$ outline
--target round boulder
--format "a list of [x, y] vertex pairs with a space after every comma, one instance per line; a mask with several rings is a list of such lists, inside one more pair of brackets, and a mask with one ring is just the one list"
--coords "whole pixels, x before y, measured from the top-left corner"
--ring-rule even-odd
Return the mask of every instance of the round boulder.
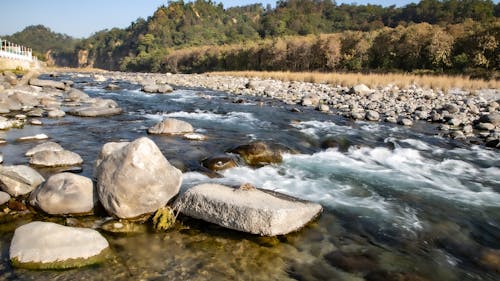
[[97, 188], [99, 199], [106, 210], [111, 214], [121, 218], [133, 218], [156, 211], [157, 209], [166, 205], [170, 199], [178, 194], [182, 179], [182, 175], [181, 171], [171, 165], [161, 152], [154, 142], [146, 137], [142, 137], [134, 141], [120, 149], [113, 151], [111, 154], [104, 158], [96, 170]]
[[171, 118], [167, 118], [160, 122], [154, 126], [148, 129], [148, 133], [151, 134], [179, 134], [192, 133], [194, 130], [192, 126], [192, 125], [187, 122], [180, 120]]
[[45, 212], [52, 215], [73, 214], [86, 214], [91, 213], [97, 200], [92, 181], [89, 178], [71, 173], [61, 173], [52, 176], [42, 185], [33, 191], [30, 196], [30, 204], [41, 209]]
[[21, 226], [16, 229], [11, 243], [9, 252], [11, 261], [14, 266], [32, 269], [62, 269], [80, 267], [96, 263], [102, 261], [105, 257], [109, 244], [105, 238], [98, 232], [92, 229], [71, 227], [64, 226], [49, 222], [44, 222], [36, 221]]
[[239, 166], [238, 165], [234, 158], [228, 155], [217, 155], [208, 158], [202, 161], [202, 165], [207, 168], [213, 171], [219, 171], [235, 167]]

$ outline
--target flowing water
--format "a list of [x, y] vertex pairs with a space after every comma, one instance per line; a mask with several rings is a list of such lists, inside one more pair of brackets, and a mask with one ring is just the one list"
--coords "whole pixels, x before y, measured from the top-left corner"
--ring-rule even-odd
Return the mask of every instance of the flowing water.
[[[10, 143], [0, 147], [7, 164], [27, 164], [24, 153], [37, 142], [15, 143], [16, 137], [45, 133], [64, 147], [81, 155], [84, 160], [82, 175], [91, 177], [94, 162], [103, 144], [110, 141], [132, 140], [146, 135], [146, 129], [167, 116], [189, 121], [197, 131], [209, 137], [207, 141], [188, 141], [179, 136], [150, 136], [170, 161], [185, 171], [182, 189], [204, 182], [237, 183], [249, 182], [259, 187], [273, 190], [320, 203], [325, 207], [320, 218], [299, 232], [276, 238], [263, 238], [236, 232], [182, 217], [182, 227], [166, 233], [147, 232], [133, 235], [113, 235], [105, 233], [113, 252], [113, 257], [101, 265], [65, 271], [34, 271], [11, 268], [8, 258], [8, 249], [15, 227], [26, 222], [27, 218], [20, 218], [0, 225], [0, 280], [500, 280], [500, 152], [477, 146], [471, 146], [435, 136], [435, 127], [419, 122], [412, 128], [382, 123], [353, 122], [335, 115], [326, 115], [307, 108], [295, 114], [289, 106], [276, 101], [245, 97], [245, 102], [234, 103], [235, 96], [201, 89], [179, 89], [168, 95], [144, 94], [137, 85], [121, 82], [122, 90], [111, 92], [103, 89], [104, 84], [76, 79], [76, 85], [94, 97], [115, 99], [125, 111], [121, 115], [102, 118], [84, 118], [68, 116], [61, 119], [43, 119], [43, 127], [28, 126], [21, 130], [11, 130], [2, 134]], [[265, 140], [286, 145], [299, 153], [284, 156], [283, 163], [254, 168], [242, 165], [222, 172], [223, 178], [209, 178], [199, 163], [208, 156], [219, 154], [253, 140]], [[323, 142], [334, 140], [340, 148], [324, 149]]]

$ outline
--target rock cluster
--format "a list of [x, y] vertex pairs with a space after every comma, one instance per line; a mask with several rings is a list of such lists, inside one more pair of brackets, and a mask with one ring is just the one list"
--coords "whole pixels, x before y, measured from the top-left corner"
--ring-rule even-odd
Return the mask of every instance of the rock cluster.
[[156, 84], [169, 84], [186, 87], [199, 87], [228, 92], [237, 95], [247, 95], [277, 99], [292, 105], [298, 105], [315, 108], [326, 113], [335, 113], [356, 120], [380, 121], [400, 124], [406, 126], [413, 126], [415, 122], [423, 121], [441, 124], [437, 128], [440, 135], [476, 143], [480, 142], [492, 147], [499, 147], [500, 131], [499, 125], [493, 121], [500, 112], [500, 93], [498, 89], [482, 90], [474, 92], [457, 89], [451, 89], [446, 93], [440, 90], [425, 89], [416, 85], [409, 85], [403, 89], [395, 85], [389, 85], [372, 89], [362, 84], [356, 85], [350, 88], [336, 85], [318, 84], [303, 82], [286, 82], [268, 79], [249, 78], [200, 74], [148, 74], [126, 73], [108, 73], [109, 77], [120, 79], [143, 85]]

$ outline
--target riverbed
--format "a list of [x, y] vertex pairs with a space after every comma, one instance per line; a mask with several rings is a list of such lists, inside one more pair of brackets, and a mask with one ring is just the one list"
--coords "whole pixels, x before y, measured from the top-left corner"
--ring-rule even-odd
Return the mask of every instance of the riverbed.
[[[22, 217], [0, 225], [0, 280], [500, 280], [500, 151], [438, 136], [438, 129], [425, 121], [417, 121], [411, 128], [395, 124], [351, 120], [335, 114], [325, 114], [310, 108], [287, 104], [269, 98], [235, 95], [199, 88], [178, 87], [171, 94], [149, 94], [142, 92], [139, 85], [123, 81], [114, 81], [121, 89], [111, 91], [103, 89], [109, 81], [98, 82], [82, 75], [61, 75], [58, 79], [70, 79], [90, 96], [114, 99], [125, 111], [120, 115], [98, 118], [67, 117], [56, 119], [42, 118], [43, 126], [27, 126], [2, 133], [8, 144], [0, 146], [5, 165], [27, 164], [26, 151], [41, 142], [15, 142], [19, 137], [43, 133], [66, 148], [79, 154], [84, 160], [81, 175], [92, 177], [94, 163], [103, 144], [112, 141], [130, 141], [146, 135], [147, 129], [168, 116], [191, 123], [197, 132], [208, 137], [205, 141], [186, 140], [180, 136], [149, 136], [159, 147], [168, 160], [184, 172], [183, 191], [199, 183], [212, 182], [235, 184], [248, 182], [258, 187], [321, 203], [325, 210], [317, 220], [298, 232], [274, 238], [264, 238], [225, 229], [181, 216], [178, 228], [165, 233], [149, 231], [126, 235], [103, 233], [110, 243], [113, 256], [101, 265], [65, 271], [35, 271], [12, 268], [9, 262], [8, 249], [15, 227], [33, 218]], [[222, 177], [212, 177], [200, 163], [205, 158], [226, 152], [237, 146], [256, 140], [262, 140], [287, 146], [297, 153], [285, 155], [282, 163], [256, 168], [243, 165], [220, 172]], [[89, 217], [79, 220], [90, 221], [102, 218]], [[46, 177], [51, 172], [41, 171]]]

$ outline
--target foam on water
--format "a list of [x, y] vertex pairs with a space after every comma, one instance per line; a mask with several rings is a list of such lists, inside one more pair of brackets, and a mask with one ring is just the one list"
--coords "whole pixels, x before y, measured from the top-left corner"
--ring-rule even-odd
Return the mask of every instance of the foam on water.
[[160, 121], [167, 117], [177, 118], [181, 118], [200, 121], [201, 122], [217, 123], [225, 125], [229, 124], [236, 125], [245, 125], [250, 127], [254, 127], [258, 126], [259, 128], [270, 126], [270, 122], [262, 121], [254, 117], [253, 113], [243, 112], [230, 112], [225, 114], [221, 114], [208, 111], [196, 110], [193, 112], [187, 112], [183, 111], [167, 113], [153, 114], [148, 114], [144, 115], [146, 118], [158, 121]]
[[338, 125], [333, 122], [327, 121], [317, 121], [306, 121], [295, 124], [292, 124], [292, 126], [297, 128], [303, 133], [314, 138], [318, 138], [322, 135], [327, 134], [355, 134], [355, 133], [352, 127]]

